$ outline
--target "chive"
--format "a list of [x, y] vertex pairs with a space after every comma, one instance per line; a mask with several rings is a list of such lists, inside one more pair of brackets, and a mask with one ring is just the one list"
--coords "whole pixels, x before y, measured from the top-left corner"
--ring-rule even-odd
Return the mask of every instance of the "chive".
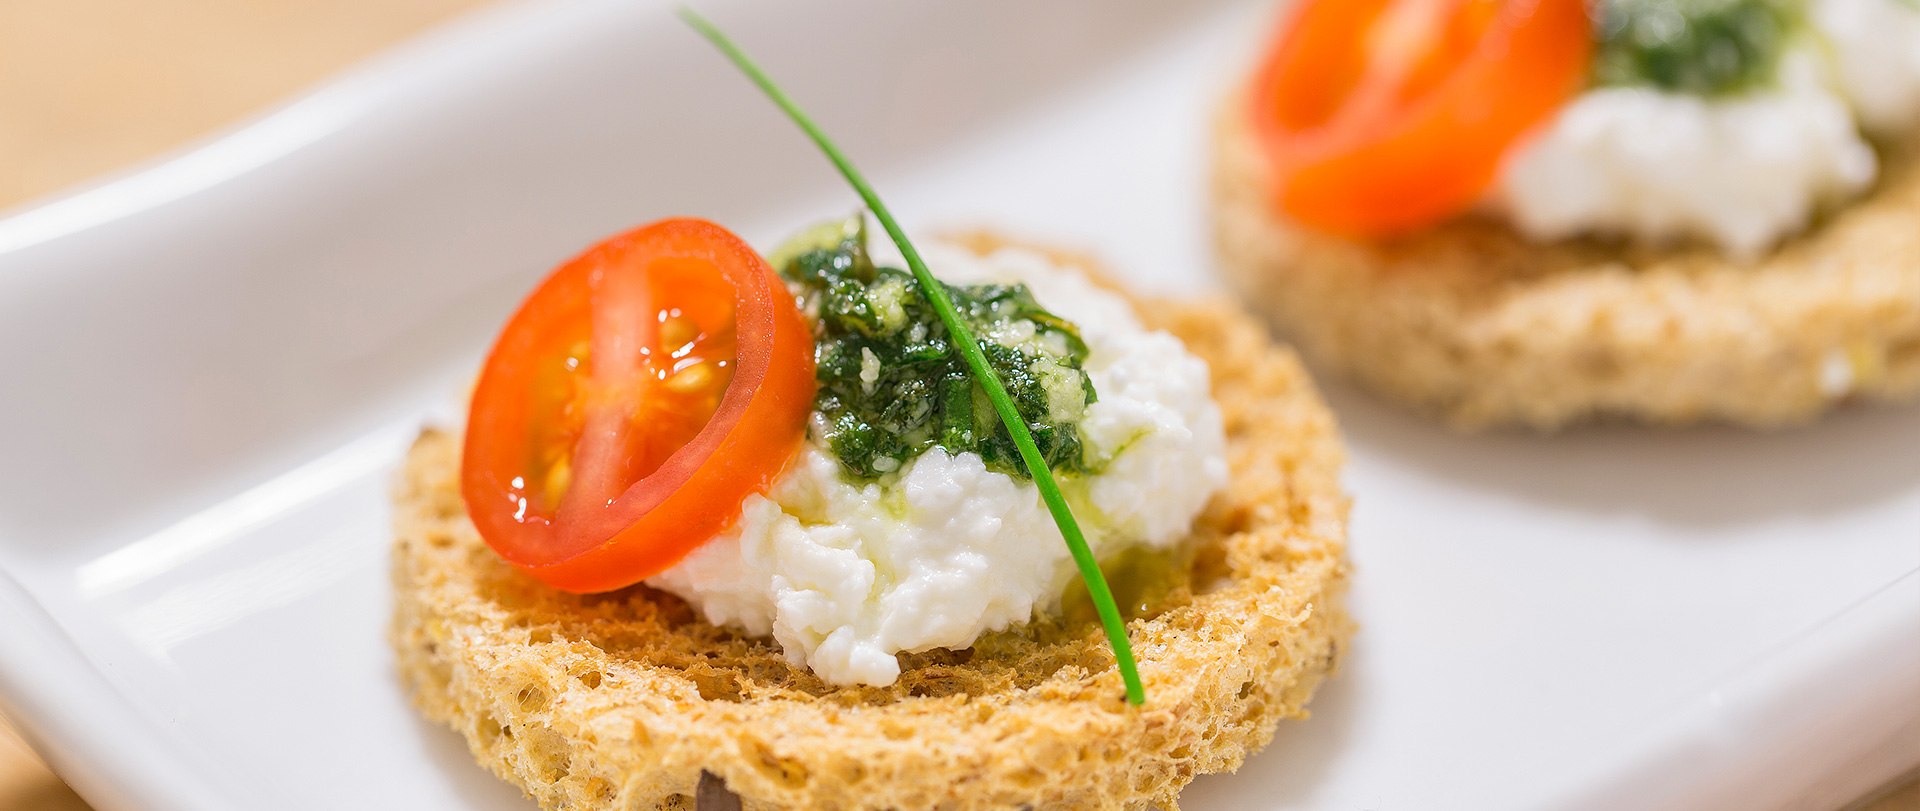
[[1065, 540], [1091, 596], [1113, 650], [1131, 704], [1144, 705], [1145, 696], [1122, 619], [1111, 592], [1050, 470], [1005, 388], [984, 355], [974, 334], [953, 308], [951, 301], [872, 187], [826, 135], [796, 104], [720, 30], [688, 7], [679, 8], [679, 16], [720, 50], [803, 130], [850, 183], [899, 248], [923, 292], [947, 328], [1015, 442], [1024, 463]]

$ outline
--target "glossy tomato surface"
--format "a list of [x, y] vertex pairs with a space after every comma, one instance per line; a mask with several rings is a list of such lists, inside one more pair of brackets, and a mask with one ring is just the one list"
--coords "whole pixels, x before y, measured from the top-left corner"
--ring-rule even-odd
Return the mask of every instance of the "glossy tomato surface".
[[559, 267], [528, 297], [508, 323], [486, 360], [471, 402], [461, 476], [467, 510], [484, 539], [503, 558], [556, 588], [585, 593], [625, 587], [666, 569], [737, 520], [744, 497], [766, 490], [799, 448], [814, 393], [812, 342], [806, 325], [782, 281], [752, 248], [719, 225], [696, 219], [669, 219], [613, 237]]
[[1479, 200], [1493, 180], [1504, 155], [1584, 87], [1590, 66], [1593, 35], [1584, 0], [1309, 0], [1297, 6], [1253, 80], [1247, 99], [1253, 128], [1271, 161], [1274, 205], [1291, 218], [1331, 233], [1360, 237], [1390, 236], [1426, 227], [1463, 212]]

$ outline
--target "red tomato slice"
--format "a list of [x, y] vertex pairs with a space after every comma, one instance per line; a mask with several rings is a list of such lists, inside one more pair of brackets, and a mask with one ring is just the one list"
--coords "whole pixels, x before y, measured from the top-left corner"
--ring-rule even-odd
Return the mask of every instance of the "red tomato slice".
[[718, 225], [695, 219], [670, 219], [611, 238], [556, 269], [520, 307], [494, 345], [476, 386], [469, 415], [461, 482], [467, 510], [483, 538], [503, 558], [555, 588], [586, 593], [624, 587], [665, 570], [736, 520], [744, 497], [764, 490], [782, 471], [801, 443], [814, 394], [813, 346], [809, 331], [782, 281], [751, 247]]
[[1584, 86], [1594, 37], [1584, 0], [1305, 0], [1289, 21], [1250, 87], [1251, 120], [1274, 169], [1274, 205], [1292, 218], [1325, 231], [1355, 237], [1386, 237], [1435, 224], [1470, 208], [1490, 184], [1505, 152]]

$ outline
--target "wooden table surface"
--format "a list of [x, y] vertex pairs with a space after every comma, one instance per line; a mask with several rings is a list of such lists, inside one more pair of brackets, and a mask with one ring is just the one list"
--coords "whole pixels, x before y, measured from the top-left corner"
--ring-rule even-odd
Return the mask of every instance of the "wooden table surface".
[[[10, 207], [171, 151], [253, 114], [338, 69], [485, 0], [0, 0], [0, 208]], [[39, 762], [13, 730], [0, 718], [0, 808], [9, 811], [88, 811], [88, 805]], [[1857, 806], [1856, 811], [1920, 811], [1920, 776]]]

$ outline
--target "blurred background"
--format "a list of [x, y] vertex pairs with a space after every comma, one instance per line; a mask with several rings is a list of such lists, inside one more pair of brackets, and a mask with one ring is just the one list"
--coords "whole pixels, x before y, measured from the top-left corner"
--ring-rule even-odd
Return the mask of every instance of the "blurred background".
[[[254, 117], [333, 72], [461, 12], [481, 5], [484, 0], [0, 0], [0, 209], [9, 209], [144, 164]], [[0, 717], [0, 811], [90, 811], [90, 807], [37, 759], [14, 728]]]
[[[63, 190], [133, 168], [243, 122], [353, 62], [486, 1], [480, 0], [0, 0], [0, 209], [12, 209]], [[0, 811], [83, 811], [89, 807], [38, 760], [16, 731], [0, 717]], [[1867, 811], [1920, 811], [1920, 779], [1864, 797], [1855, 807]]]

